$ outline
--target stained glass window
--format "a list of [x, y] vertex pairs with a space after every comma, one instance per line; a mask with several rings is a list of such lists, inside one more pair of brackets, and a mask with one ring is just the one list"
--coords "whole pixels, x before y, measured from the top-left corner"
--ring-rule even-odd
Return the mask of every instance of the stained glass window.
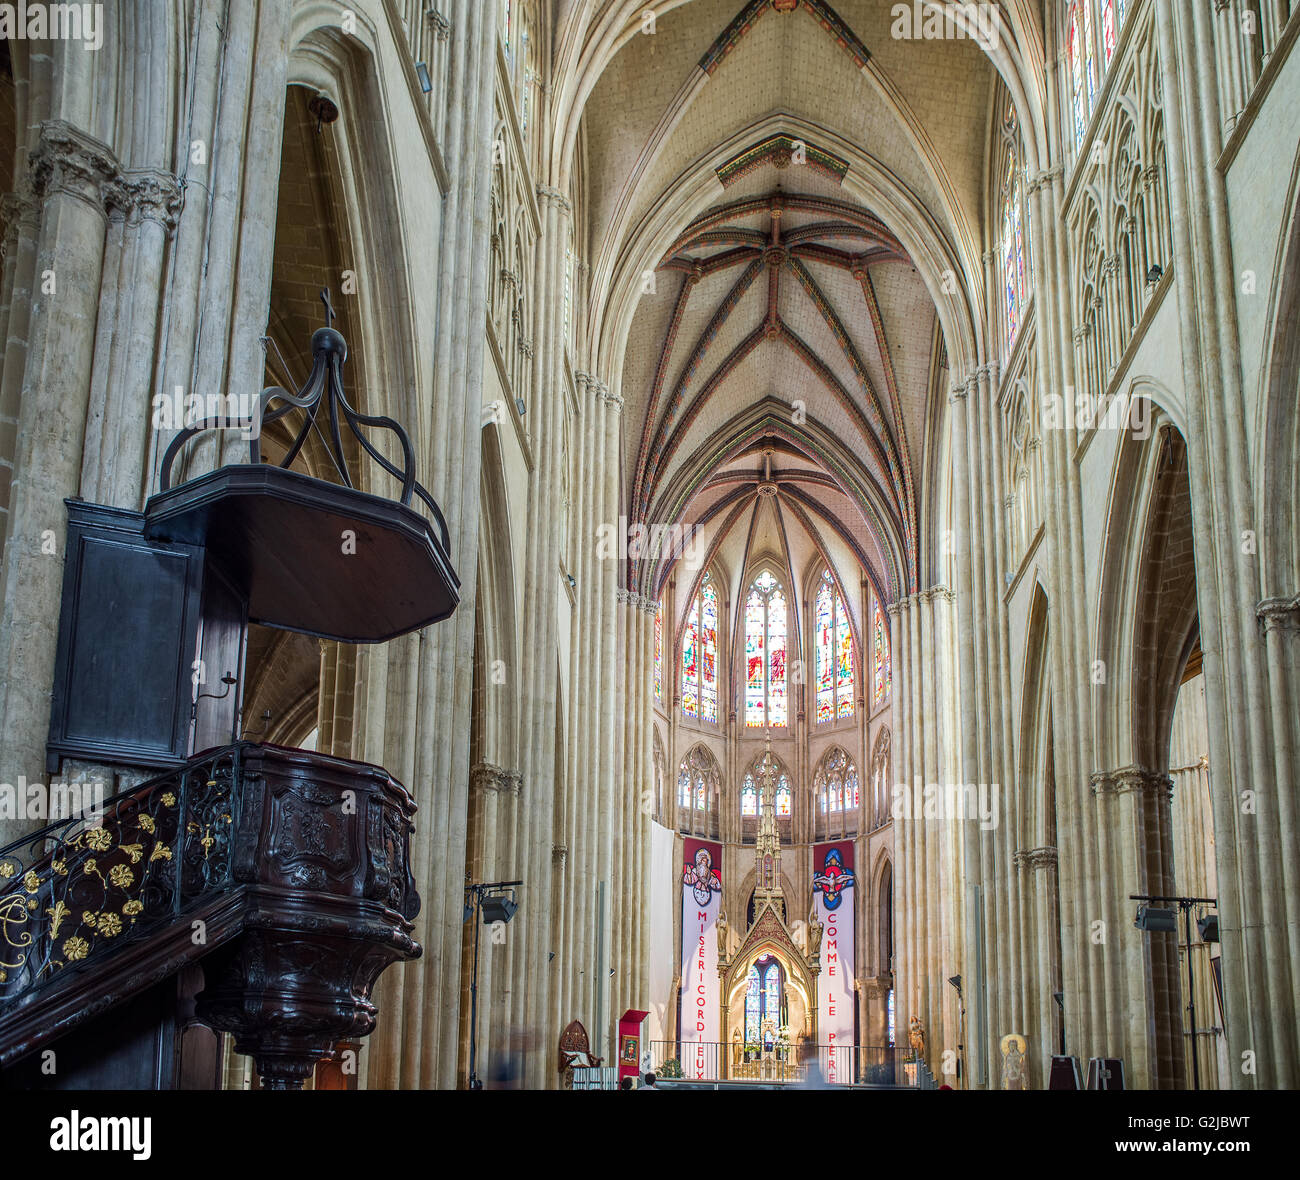
[[700, 689], [703, 720], [712, 723], [717, 723], [717, 639], [718, 613], [717, 594], [710, 578], [706, 576], [700, 595], [701, 611], [701, 666]]
[[662, 603], [658, 603], [654, 619], [654, 689], [656, 701], [661, 703], [663, 698], [663, 610]]
[[1082, 140], [1102, 82], [1114, 59], [1128, 6], [1127, 0], [1071, 0], [1066, 17], [1065, 40], [1075, 138], [1076, 144]]
[[815, 689], [816, 722], [820, 724], [839, 718], [853, 717], [855, 709], [854, 687], [855, 677], [853, 644], [848, 615], [831, 573], [828, 569], [823, 575], [814, 603]]
[[697, 746], [684, 758], [679, 767], [678, 788], [678, 807], [703, 813], [716, 811], [719, 777], [716, 764], [707, 750], [702, 746]]
[[1076, 144], [1083, 139], [1087, 124], [1088, 108], [1085, 101], [1083, 50], [1081, 43], [1081, 31], [1079, 21], [1079, 5], [1077, 0], [1070, 10], [1067, 31], [1067, 54], [1071, 86], [1072, 106]]
[[827, 814], [856, 810], [860, 804], [860, 790], [856, 766], [842, 749], [832, 748], [823, 758], [814, 777], [814, 789], [821, 812]]
[[785, 727], [788, 723], [787, 666], [788, 605], [778, 580], [766, 570], [753, 583], [745, 604], [745, 720], [748, 727]]
[[874, 701], [878, 705], [888, 698], [892, 687], [892, 673], [890, 656], [889, 641], [880, 605], [877, 601], [874, 606], [873, 621], [874, 684]]
[[792, 810], [792, 790], [788, 777], [783, 775], [778, 784], [775, 794], [775, 813], [777, 817], [790, 817]]
[[757, 816], [759, 812], [757, 788], [752, 775], [751, 773], [745, 777], [741, 792], [741, 808], [742, 816]]
[[1093, 23], [1093, 0], [1082, 0], [1083, 16], [1083, 37], [1085, 72], [1087, 87], [1087, 101], [1089, 112], [1092, 109], [1096, 94], [1098, 79], [1095, 58]]
[[[768, 953], [755, 962], [748, 973], [745, 1006], [745, 1044], [757, 1048], [772, 1048], [785, 1021], [784, 1009], [784, 982], [782, 969], [778, 961]], [[763, 1025], [771, 1021], [766, 1030]]]
[[706, 574], [699, 592], [691, 605], [682, 645], [682, 710], [684, 715], [716, 724], [718, 717], [717, 661], [718, 607], [717, 593], [710, 574]]
[[1018, 135], [1015, 114], [1010, 112], [1004, 126], [1007, 145], [1005, 165], [1002, 172], [1001, 195], [1002, 204], [1001, 231], [1003, 302], [1006, 348], [1008, 353], [1016, 338], [1028, 299], [1028, 276], [1027, 255], [1029, 246], [1025, 223]]

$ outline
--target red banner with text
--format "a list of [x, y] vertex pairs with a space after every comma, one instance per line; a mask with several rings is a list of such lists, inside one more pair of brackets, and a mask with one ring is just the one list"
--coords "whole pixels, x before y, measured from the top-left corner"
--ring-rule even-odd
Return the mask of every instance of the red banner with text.
[[852, 841], [814, 845], [812, 885], [817, 919], [823, 926], [820, 954], [820, 975], [818, 979], [818, 1042], [826, 1048], [826, 1081], [833, 1083], [852, 1083], [852, 1048], [854, 1043], [855, 1015], [854, 978], [855, 950], [854, 932], [855, 894], [854, 847]]
[[680, 1034], [682, 1070], [687, 1078], [708, 1077], [716, 1070], [716, 1046], [721, 1036], [721, 1016], [716, 927], [722, 898], [722, 848], [716, 843], [689, 838], [684, 840], [684, 862], [682, 880], [682, 947]]

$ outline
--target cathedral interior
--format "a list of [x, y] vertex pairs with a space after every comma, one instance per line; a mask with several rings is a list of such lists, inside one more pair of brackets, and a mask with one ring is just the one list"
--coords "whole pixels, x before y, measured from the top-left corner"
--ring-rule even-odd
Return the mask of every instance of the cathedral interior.
[[724, 1088], [1271, 1090], [1300, 1087], [1300, 121], [1300, 2], [1277, 0], [123, 0], [25, 9], [0, 31], [0, 1081], [27, 1090], [469, 1089]]

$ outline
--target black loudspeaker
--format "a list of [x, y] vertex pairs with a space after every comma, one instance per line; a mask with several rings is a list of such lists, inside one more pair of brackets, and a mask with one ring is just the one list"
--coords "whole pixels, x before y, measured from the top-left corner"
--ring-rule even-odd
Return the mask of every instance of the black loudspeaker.
[[1072, 1090], [1076, 1091], [1082, 1089], [1082, 1077], [1079, 1058], [1071, 1056], [1059, 1056], [1053, 1056], [1048, 1087], [1049, 1090]]
[[1097, 1058], [1089, 1059], [1087, 1090], [1125, 1090], [1125, 1084], [1123, 1063], [1121, 1059]]

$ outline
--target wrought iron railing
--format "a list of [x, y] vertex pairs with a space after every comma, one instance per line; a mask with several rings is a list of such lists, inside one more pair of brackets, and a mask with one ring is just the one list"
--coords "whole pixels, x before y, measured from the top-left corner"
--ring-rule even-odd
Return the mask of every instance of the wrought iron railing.
[[0, 849], [0, 1012], [13, 1006], [30, 993], [69, 972], [85, 970], [125, 944], [137, 941], [190, 909], [196, 901], [231, 886], [231, 838], [237, 821], [241, 745], [213, 752], [104, 801], [92, 814], [65, 818]]
[[894, 1047], [866, 1046], [794, 1046], [748, 1047], [741, 1043], [653, 1041], [649, 1043], [651, 1070], [668, 1078], [677, 1077], [715, 1081], [752, 1081], [802, 1084], [813, 1080], [812, 1066], [815, 1061], [821, 1079], [831, 1084], [875, 1085], [890, 1086], [908, 1083], [897, 1074]]

